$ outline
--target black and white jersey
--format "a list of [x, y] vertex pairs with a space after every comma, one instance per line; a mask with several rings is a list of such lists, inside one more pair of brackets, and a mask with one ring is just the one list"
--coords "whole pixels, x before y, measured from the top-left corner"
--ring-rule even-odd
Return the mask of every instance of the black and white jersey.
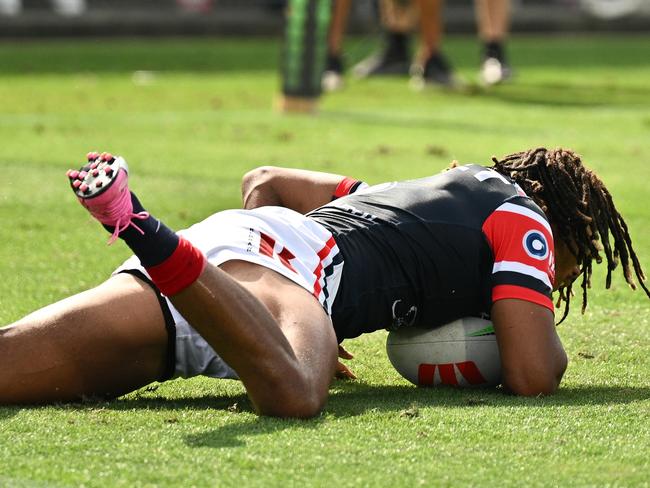
[[489, 314], [493, 303], [499, 299], [516, 298], [536, 303], [553, 310], [551, 295], [554, 279], [554, 247], [551, 229], [544, 213], [515, 183], [493, 170], [477, 165], [465, 165], [428, 178], [377, 185], [338, 199], [308, 214], [332, 233], [344, 260], [344, 265], [340, 287], [332, 308], [332, 321], [339, 341], [383, 328], [397, 328], [406, 326], [435, 327], [464, 316]]

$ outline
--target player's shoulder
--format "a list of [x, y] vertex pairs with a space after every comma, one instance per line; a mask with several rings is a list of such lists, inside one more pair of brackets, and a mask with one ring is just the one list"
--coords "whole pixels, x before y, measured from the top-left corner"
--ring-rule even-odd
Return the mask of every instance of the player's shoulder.
[[470, 200], [476, 203], [481, 210], [481, 214], [486, 218], [495, 211], [520, 209], [523, 214], [534, 212], [542, 219], [546, 218], [543, 212], [515, 181], [491, 168], [475, 164], [468, 164], [461, 166], [457, 166], [445, 173], [448, 182], [447, 186], [460, 196], [465, 195], [471, 195]]
[[476, 184], [480, 184], [484, 186], [502, 186], [505, 188], [515, 184], [511, 179], [503, 175], [492, 168], [476, 164], [471, 163], [468, 164], [456, 166], [444, 172], [451, 179], [465, 179]]
[[454, 176], [458, 178], [462, 175], [473, 183], [472, 189], [490, 196], [494, 206], [492, 211], [507, 212], [522, 215], [529, 218], [542, 221], [542, 225], [548, 226], [548, 219], [543, 211], [524, 191], [515, 181], [491, 168], [475, 164], [469, 164], [462, 166], [456, 166]]
[[503, 200], [493, 211], [505, 212], [509, 212], [529, 217], [536, 220], [540, 220], [540, 219], [548, 225], [548, 218], [542, 209], [532, 199], [522, 192], [503, 199]]

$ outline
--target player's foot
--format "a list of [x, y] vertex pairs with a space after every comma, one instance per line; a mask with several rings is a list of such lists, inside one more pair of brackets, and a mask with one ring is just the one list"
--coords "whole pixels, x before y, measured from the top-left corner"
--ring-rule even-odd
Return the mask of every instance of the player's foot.
[[386, 51], [382, 51], [374, 54], [363, 60], [353, 68], [353, 74], [359, 78], [364, 78], [373, 76], [396, 75], [404, 75], [408, 74], [410, 61], [405, 57], [397, 57]]
[[410, 83], [413, 88], [417, 89], [421, 89], [427, 86], [450, 88], [454, 88], [458, 87], [460, 82], [455, 75], [450, 64], [444, 55], [440, 53], [435, 53], [429, 57], [423, 65], [419, 64], [415, 64], [410, 68], [411, 79]]
[[479, 73], [481, 81], [484, 85], [491, 86], [507, 81], [512, 77], [512, 70], [507, 62], [503, 45], [501, 42], [487, 42], [484, 47], [483, 60]]
[[373, 76], [392, 75], [407, 75], [409, 71], [410, 59], [408, 46], [409, 40], [408, 35], [401, 33], [387, 33], [386, 44], [382, 51], [371, 55], [354, 66], [352, 71], [355, 77], [362, 78]]
[[344, 69], [344, 65], [341, 55], [329, 54], [327, 58], [325, 70], [322, 79], [322, 91], [329, 92], [337, 91], [343, 88], [344, 83], [343, 79]]
[[490, 86], [505, 82], [512, 77], [512, 70], [506, 62], [493, 57], [484, 58], [480, 71], [480, 78], [483, 84]]
[[128, 167], [126, 161], [120, 157], [115, 157], [109, 153], [90, 152], [87, 156], [88, 163], [78, 170], [69, 169], [67, 173], [71, 187], [80, 202], [99, 222], [108, 227], [114, 229], [109, 244], [115, 241], [120, 233], [129, 227], [132, 226], [142, 233], [141, 229], [133, 223], [131, 219], [146, 219], [150, 215], [146, 212], [134, 213], [131, 195], [128, 185]]

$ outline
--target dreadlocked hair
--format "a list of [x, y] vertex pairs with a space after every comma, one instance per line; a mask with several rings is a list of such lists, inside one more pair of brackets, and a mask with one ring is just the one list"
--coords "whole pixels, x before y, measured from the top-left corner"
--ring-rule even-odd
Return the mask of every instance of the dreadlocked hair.
[[[598, 176], [583, 165], [580, 156], [570, 150], [538, 148], [509, 155], [500, 160], [493, 158], [493, 169], [516, 182], [535, 203], [539, 205], [555, 228], [555, 238], [564, 241], [576, 257], [582, 276], [581, 287], [583, 291], [582, 312], [587, 308], [587, 291], [591, 286], [592, 264], [594, 260], [600, 264], [603, 260], [602, 253], [607, 262], [606, 288], [610, 288], [612, 272], [620, 261], [625, 279], [632, 289], [636, 289], [632, 268], [640, 285], [650, 299], [650, 292], [644, 283], [645, 276], [633, 247], [627, 224], [616, 209], [610, 193]], [[564, 302], [564, 312], [559, 324], [567, 317], [573, 292], [571, 283], [559, 287], [558, 307]]]

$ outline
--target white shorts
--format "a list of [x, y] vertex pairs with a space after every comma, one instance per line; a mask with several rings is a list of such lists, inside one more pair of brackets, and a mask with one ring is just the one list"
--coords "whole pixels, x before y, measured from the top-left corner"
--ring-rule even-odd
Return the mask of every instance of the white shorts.
[[[210, 263], [217, 266], [229, 260], [241, 260], [251, 262], [276, 271], [304, 288], [315, 296], [329, 315], [338, 290], [343, 264], [343, 259], [330, 232], [316, 222], [294, 211], [281, 207], [263, 207], [252, 210], [229, 210], [217, 213], [179, 233], [204, 253]], [[173, 338], [173, 369], [167, 377], [190, 377], [202, 375], [218, 378], [237, 378], [236, 372], [226, 364], [175, 308], [169, 300], [163, 297], [170, 314]], [[129, 272], [149, 277], [136, 256], [131, 256], [114, 273]]]

